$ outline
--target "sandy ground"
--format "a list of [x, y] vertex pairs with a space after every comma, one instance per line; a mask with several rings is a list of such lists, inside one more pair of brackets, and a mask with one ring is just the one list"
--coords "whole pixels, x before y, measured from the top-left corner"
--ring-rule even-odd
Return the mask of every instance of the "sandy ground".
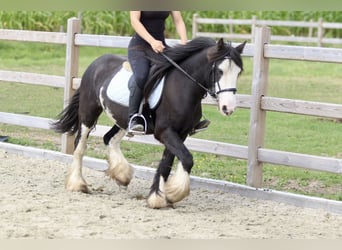
[[84, 168], [84, 175], [93, 190], [92, 194], [72, 193], [64, 190], [64, 179], [68, 168], [66, 164], [55, 161], [27, 158], [0, 150], [0, 239], [63, 239], [70, 238], [93, 239], [163, 239], [168, 238], [215, 239], [219, 238], [232, 239], [274, 239], [305, 239], [309, 238], [342, 239], [342, 215], [333, 214], [322, 210], [301, 208], [274, 202], [247, 198], [234, 194], [209, 191], [198, 189], [192, 189], [189, 197], [178, 203], [172, 208], [158, 210], [148, 209], [145, 199], [149, 190], [150, 182], [135, 178], [127, 189], [121, 189], [101, 172]]

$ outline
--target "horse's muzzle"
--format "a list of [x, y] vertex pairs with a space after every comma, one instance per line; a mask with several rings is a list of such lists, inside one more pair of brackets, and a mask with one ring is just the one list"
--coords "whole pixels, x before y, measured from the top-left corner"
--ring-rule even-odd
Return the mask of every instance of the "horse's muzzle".
[[221, 111], [224, 115], [228, 116], [232, 114], [233, 114], [233, 113], [235, 109], [227, 109], [229, 108], [225, 105], [224, 105], [221, 110]]

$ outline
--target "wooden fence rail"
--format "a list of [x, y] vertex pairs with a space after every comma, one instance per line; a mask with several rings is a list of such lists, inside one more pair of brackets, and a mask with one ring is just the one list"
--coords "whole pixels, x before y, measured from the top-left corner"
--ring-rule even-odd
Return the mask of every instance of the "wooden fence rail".
[[[273, 45], [269, 44], [271, 38], [270, 29], [266, 27], [255, 27], [255, 43], [246, 45], [243, 56], [253, 57], [252, 95], [237, 95], [238, 107], [251, 109], [251, 113], [248, 145], [238, 145], [220, 142], [190, 138], [185, 141], [190, 150], [244, 159], [248, 161], [247, 184], [253, 187], [262, 187], [262, 166], [265, 162], [269, 163], [330, 172], [342, 175], [342, 159], [318, 156], [273, 150], [264, 148], [265, 120], [266, 112], [272, 111], [324, 117], [342, 119], [342, 105], [338, 104], [314, 102], [281, 98], [275, 98], [267, 95], [268, 75], [268, 68], [269, 60], [276, 58], [292, 60], [319, 61], [335, 63], [342, 63], [342, 49], [337, 49], [310, 47]], [[73, 93], [80, 83], [80, 79], [77, 75], [79, 57], [78, 52], [79, 46], [97, 46], [127, 48], [130, 37], [103, 36], [80, 34], [80, 19], [73, 18], [68, 20], [68, 29], [66, 34], [59, 34], [47, 32], [26, 32], [11, 30], [0, 30], [0, 40], [12, 40], [57, 43], [66, 44], [65, 76], [57, 76], [0, 70], [0, 81], [36, 84], [64, 88], [64, 105], [66, 105]], [[50, 119], [46, 118], [0, 112], [0, 122], [4, 123], [38, 128], [49, 129]], [[157, 145], [161, 145], [151, 136], [136, 136], [124, 139], [129, 141]], [[73, 153], [73, 139], [63, 134], [62, 141], [62, 152]], [[90, 134], [94, 136], [103, 136], [110, 127], [98, 125], [96, 130]], [[204, 99], [203, 103], [217, 105], [214, 100], [209, 97]], [[178, 40], [167, 40], [171, 45]]]
[[[265, 20], [258, 20], [256, 16], [253, 16], [251, 20], [239, 19], [234, 19], [200, 18], [198, 14], [194, 14], [192, 24], [192, 38], [200, 36], [219, 38], [221, 37], [232, 40], [247, 40], [254, 42], [256, 26], [283, 27], [298, 27], [307, 28], [308, 32], [307, 36], [303, 36], [287, 35], [289, 36], [275, 35], [271, 35], [271, 41], [293, 42], [300, 43], [311, 43], [316, 44], [321, 47], [325, 44], [342, 44], [342, 38], [337, 38], [325, 37], [326, 30], [331, 29], [342, 29], [342, 23], [332, 23], [324, 22], [321, 17], [317, 22], [312, 21], [287, 21]], [[201, 25], [207, 25], [205, 24], [223, 25], [229, 27], [229, 32], [225, 33], [218, 33], [205, 31], [201, 31]], [[240, 34], [234, 33], [234, 26], [250, 26], [251, 34]]]

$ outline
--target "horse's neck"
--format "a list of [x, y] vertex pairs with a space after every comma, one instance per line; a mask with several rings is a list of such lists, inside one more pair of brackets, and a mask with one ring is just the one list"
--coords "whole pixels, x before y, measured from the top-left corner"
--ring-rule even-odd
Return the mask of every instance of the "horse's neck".
[[193, 56], [193, 57], [189, 58], [185, 61], [184, 62], [184, 68], [188, 74], [192, 76], [194, 79], [204, 85], [205, 85], [209, 84], [210, 80], [210, 73], [211, 69], [210, 65], [206, 56], [206, 54], [204, 51], [200, 53]]

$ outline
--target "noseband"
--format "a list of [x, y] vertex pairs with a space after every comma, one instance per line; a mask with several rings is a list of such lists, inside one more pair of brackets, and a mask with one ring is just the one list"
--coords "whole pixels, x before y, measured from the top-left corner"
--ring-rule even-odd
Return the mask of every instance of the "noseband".
[[[212, 96], [212, 97], [217, 98], [218, 94], [222, 93], [223, 92], [233, 92], [233, 94], [236, 94], [237, 90], [236, 88], [231, 88], [221, 89], [220, 83], [216, 80], [216, 76], [215, 72], [217, 71], [217, 66], [215, 61], [212, 66], [212, 70], [211, 74], [213, 75], [213, 79], [212, 83], [214, 86], [214, 90], [206, 87], [195, 79], [190, 75], [174, 61], [165, 54], [163, 52], [159, 53], [170, 63], [176, 68], [182, 72], [182, 73], [199, 86]], [[215, 92], [215, 91], [216, 83], [218, 87], [218, 91]], [[224, 59], [231, 59], [231, 57], [225, 56]]]

